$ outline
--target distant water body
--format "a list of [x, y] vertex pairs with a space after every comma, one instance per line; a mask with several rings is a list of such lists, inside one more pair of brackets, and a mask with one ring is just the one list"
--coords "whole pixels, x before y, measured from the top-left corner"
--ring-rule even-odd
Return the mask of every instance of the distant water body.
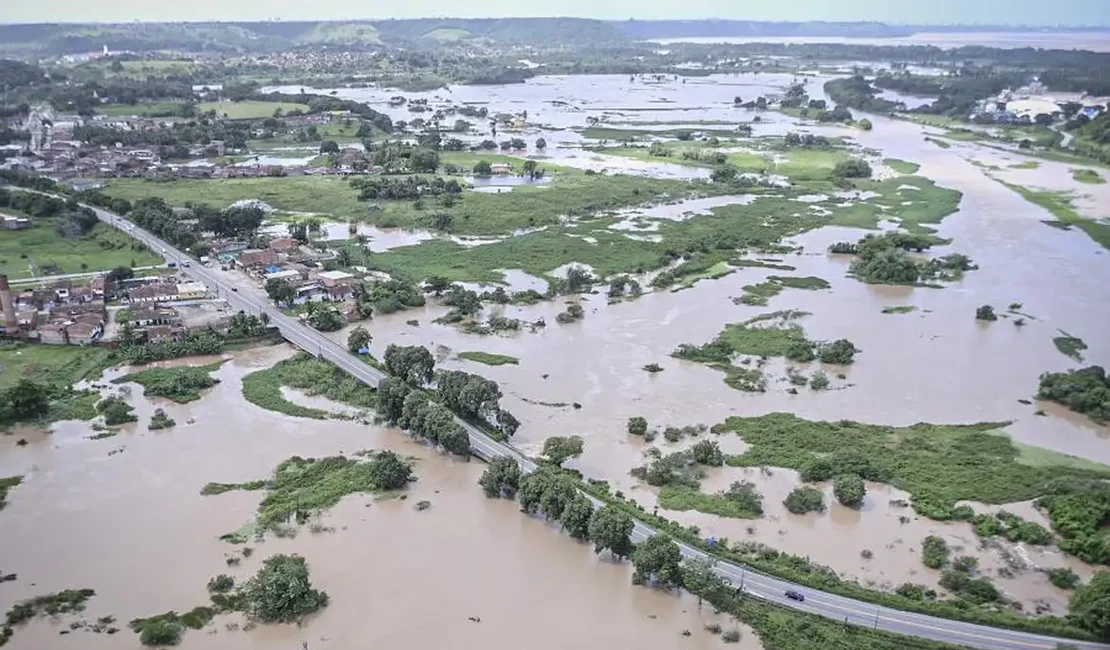
[[1110, 52], [1110, 30], [1095, 32], [1008, 32], [920, 33], [905, 37], [891, 38], [861, 38], [830, 36], [775, 37], [766, 36], [710, 37], [694, 37], [657, 39], [653, 41], [664, 44], [677, 43], [782, 43], [805, 44], [818, 43], [833, 43], [886, 46], [913, 45], [932, 45], [943, 48], [955, 48], [965, 46], [982, 46], [1009, 49], [1030, 47], [1048, 49], [1085, 50], [1100, 52]]

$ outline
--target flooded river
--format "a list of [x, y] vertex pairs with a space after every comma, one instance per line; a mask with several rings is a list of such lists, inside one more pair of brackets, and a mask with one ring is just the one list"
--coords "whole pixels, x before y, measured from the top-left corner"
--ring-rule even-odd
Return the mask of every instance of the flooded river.
[[[943, 289], [869, 286], [847, 276], [847, 260], [826, 255], [830, 242], [861, 237], [861, 231], [826, 227], [792, 239], [801, 251], [778, 257], [795, 272], [748, 267], [678, 292], [665, 290], [611, 305], [601, 293], [522, 307], [488, 307], [486, 311], [548, 325], [535, 331], [481, 337], [431, 322], [448, 310], [435, 304], [370, 320], [375, 356], [391, 343], [430, 346], [441, 366], [480, 373], [502, 385], [504, 405], [524, 423], [514, 441], [526, 453], [538, 453], [547, 436], [577, 434], [585, 438], [585, 453], [568, 464], [652, 506], [656, 495], [627, 475], [643, 462], [644, 444], [625, 433], [628, 417], [644, 415], [652, 426], [714, 424], [729, 416], [788, 411], [807, 418], [881, 423], [1012, 421], [1004, 430], [1016, 440], [1110, 464], [1110, 430], [1058, 408], [1018, 402], [1033, 397], [1040, 373], [1077, 367], [1051, 343], [1061, 329], [1085, 340], [1087, 363], [1110, 364], [1110, 340], [1102, 332], [1110, 317], [1110, 256], [1082, 233], [1044, 226], [1050, 215], [998, 183], [968, 159], [1002, 168], [1009, 182], [1072, 190], [1066, 166], [1045, 162], [1039, 172], [1009, 168], [1020, 158], [962, 142], [948, 151], [924, 140], [922, 126], [877, 117], [870, 133], [827, 126], [811, 131], [852, 137], [865, 148], [922, 165], [919, 173], [964, 194], [959, 211], [942, 222], [938, 233], [954, 242], [935, 251], [968, 253], [981, 268]], [[243, 402], [240, 378], [291, 353], [283, 346], [238, 354], [215, 374], [223, 382], [189, 406], [146, 400], [137, 386], [130, 397], [141, 420], [114, 437], [93, 442], [84, 423], [60, 423], [52, 433], [0, 437], [0, 476], [26, 475], [1, 514], [0, 567], [20, 577], [0, 587], [0, 608], [29, 596], [65, 588], [94, 587], [88, 617], [115, 615], [120, 621], [204, 604], [208, 578], [223, 571], [232, 547], [216, 538], [249, 521], [261, 495], [236, 492], [201, 498], [201, 485], [261, 478], [290, 455], [313, 456], [386, 448], [417, 457], [418, 478], [405, 501], [348, 497], [322, 519], [335, 532], [267, 540], [231, 574], [245, 579], [273, 552], [296, 552], [308, 558], [314, 584], [330, 593], [331, 605], [302, 628], [268, 625], [249, 633], [227, 630], [228, 617], [184, 637], [185, 648], [360, 647], [709, 648], [722, 643], [702, 629], [714, 616], [690, 598], [629, 587], [630, 568], [601, 558], [505, 501], [487, 501], [475, 484], [483, 465], [449, 460], [389, 429], [347, 421], [293, 419]], [[938, 576], [920, 564], [921, 539], [935, 533], [979, 559], [984, 572], [1030, 612], [1040, 603], [1061, 612], [1067, 597], [1033, 569], [1069, 565], [1086, 578], [1092, 570], [1049, 549], [980, 546], [969, 525], [923, 520], [890, 503], [907, 495], [873, 484], [859, 513], [834, 505], [823, 515], [794, 516], [780, 502], [798, 480], [792, 471], [724, 468], [711, 472], [702, 489], [716, 491], [736, 480], [751, 480], [763, 492], [766, 516], [753, 522], [692, 513], [661, 513], [713, 535], [760, 542], [825, 563], [848, 577], [886, 587], [909, 581], [935, 586]], [[544, 135], [552, 158], [591, 160], [578, 131], [588, 115], [610, 121], [751, 121], [751, 114], [731, 108], [733, 99], [783, 91], [790, 75], [735, 76], [646, 84], [623, 77], [547, 77], [505, 87], [459, 87], [419, 94], [434, 103], [483, 102], [494, 112], [528, 112], [526, 132]], [[721, 372], [668, 356], [679, 343], [707, 343], [728, 324], [782, 308], [811, 312], [799, 322], [814, 340], [849, 338], [862, 352], [829, 391], [790, 393], [782, 360], [769, 363], [766, 393], [742, 393], [726, 386]], [[743, 288], [774, 275], [818, 276], [831, 284], [825, 291], [785, 290], [762, 308], [733, 303]], [[60, 625], [45, 620], [17, 630], [13, 649], [56, 647]], [[624, 215], [631, 220], [676, 219], [714, 207], [704, 200]], [[75, 648], [131, 648], [138, 642], [127, 630], [113, 637], [75, 631]], [[986, 324], [974, 321], [975, 307], [991, 303], [1000, 314], [1012, 302], [1021, 302], [1027, 326], [1015, 328], [1012, 318]], [[419, 243], [425, 234], [368, 230], [374, 251]], [[520, 364], [490, 367], [457, 358], [459, 351], [480, 351], [517, 356]], [[338, 89], [339, 96], [385, 105], [393, 90]], [[179, 423], [168, 431], [147, 432], [144, 425], [159, 406]], [[766, 113], [757, 135], [797, 128], [779, 113]], [[572, 324], [555, 323], [569, 300], [582, 303], [585, 318]], [[1082, 186], [1094, 198], [1077, 206], [1097, 217], [1106, 186]], [[544, 280], [506, 268], [514, 288], [544, 287]], [[1016, 556], [1024, 567], [1012, 579], [997, 576]], [[328, 237], [348, 237], [346, 224], [328, 224]], [[882, 314], [884, 306], [916, 306], [911, 314]], [[743, 451], [736, 438], [720, 441], [729, 454]], [[388, 109], [395, 119], [412, 119], [403, 107]], [[759, 647], [747, 630], [739, 648]], [[1027, 503], [1009, 509], [1036, 519]], [[419, 513], [412, 506], [425, 498], [433, 508]], [[661, 374], [642, 371], [649, 362], [663, 366]], [[642, 173], [667, 175], [647, 162]]]

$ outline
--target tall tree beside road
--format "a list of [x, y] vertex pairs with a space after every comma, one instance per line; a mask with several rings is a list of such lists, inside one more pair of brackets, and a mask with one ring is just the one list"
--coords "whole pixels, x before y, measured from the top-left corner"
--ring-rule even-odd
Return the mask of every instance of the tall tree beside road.
[[520, 468], [516, 461], [508, 457], [500, 456], [492, 459], [479, 480], [479, 483], [487, 497], [496, 497], [513, 498], [520, 486], [521, 472]]
[[570, 458], [579, 456], [583, 452], [584, 444], [582, 437], [574, 435], [572, 436], [554, 436], [545, 440], [543, 448], [543, 455], [554, 464], [561, 466], [563, 462]]
[[352, 330], [348, 336], [347, 343], [348, 350], [353, 354], [358, 354], [360, 349], [366, 347], [368, 348], [372, 340], [372, 336], [366, 328], [359, 326]]
[[625, 558], [631, 555], [633, 547], [630, 536], [634, 526], [632, 519], [624, 513], [611, 506], [603, 506], [592, 515], [589, 525], [589, 537], [594, 543], [595, 553], [600, 553], [605, 550], [609, 550], [616, 558]]
[[402, 379], [413, 386], [422, 386], [431, 382], [434, 376], [435, 361], [430, 352], [422, 346], [399, 346], [391, 344], [387, 347], [384, 357], [384, 363], [389, 373]]
[[647, 583], [652, 580], [658, 586], [665, 588], [682, 587], [683, 583], [683, 573], [681, 567], [681, 553], [677, 544], [664, 534], [656, 534], [637, 546], [633, 552], [632, 559], [635, 570], [633, 581], [640, 583]]

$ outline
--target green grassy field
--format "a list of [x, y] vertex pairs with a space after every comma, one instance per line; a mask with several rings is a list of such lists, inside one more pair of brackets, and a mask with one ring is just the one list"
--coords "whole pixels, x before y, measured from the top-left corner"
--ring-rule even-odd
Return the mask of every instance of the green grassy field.
[[[144, 266], [160, 264], [163, 260], [144, 248], [136, 250], [132, 239], [125, 234], [109, 226], [98, 224], [85, 236], [78, 238], [65, 238], [57, 234], [50, 223], [39, 220], [39, 225], [20, 231], [5, 231], [0, 237], [0, 273], [6, 273], [13, 280], [36, 276], [107, 270], [121, 266]], [[47, 265], [54, 265], [58, 270], [47, 273], [42, 268]], [[30, 271], [33, 264], [34, 274]]]
[[287, 113], [292, 110], [308, 111], [309, 107], [303, 104], [284, 102], [252, 101], [239, 101], [235, 102], [208, 102], [197, 105], [197, 111], [206, 112], [210, 110], [215, 110], [217, 114], [224, 115], [229, 119], [260, 119], [273, 116], [275, 110], [280, 108], [283, 112]]
[[[507, 234], [517, 229], [557, 224], [563, 216], [580, 216], [688, 195], [708, 188], [679, 181], [623, 176], [573, 174], [555, 176], [548, 185], [522, 187], [498, 194], [468, 192], [448, 211], [454, 216], [451, 233], [463, 235], [490, 235]], [[358, 193], [345, 178], [320, 176], [211, 180], [179, 180], [163, 182], [134, 179], [111, 180], [107, 193], [133, 200], [150, 196], [160, 196], [173, 206], [199, 200], [222, 208], [240, 199], [261, 199], [277, 209], [330, 214], [340, 220], [356, 219], [385, 227], [423, 227], [437, 208], [434, 200], [426, 200], [427, 209], [417, 209], [411, 201], [384, 201], [378, 211], [358, 201]]]
[[458, 354], [459, 358], [468, 360], [492, 366], [509, 365], [519, 365], [519, 359], [516, 357], [479, 351], [465, 351]]
[[1082, 168], [1071, 169], [1071, 175], [1075, 181], [1088, 184], [1104, 184], [1107, 182], [1105, 178], [1094, 169]]
[[130, 104], [103, 104], [96, 106], [95, 110], [98, 114], [112, 117], [125, 116], [166, 116], [176, 114], [183, 103], [170, 101], [156, 102]]
[[1083, 217], [1075, 209], [1068, 194], [1064, 192], [1044, 190], [1035, 190], [1014, 184], [998, 181], [1005, 186], [1020, 195], [1028, 201], [1044, 208], [1054, 215], [1058, 221], [1067, 226], [1073, 226], [1083, 231], [1090, 237], [1105, 248], [1110, 249], [1110, 224]]
[[1083, 464], [1043, 450], [1021, 450], [999, 431], [1007, 423], [982, 423], [970, 425], [919, 424], [903, 428], [864, 424], [849, 421], [827, 422], [804, 420], [791, 414], [778, 413], [757, 417], [731, 417], [715, 431], [736, 433], [751, 446], [744, 454], [728, 458], [728, 465], [788, 467], [807, 473], [830, 471], [830, 477], [850, 471], [868, 479], [898, 486], [912, 495], [915, 509], [927, 517], [945, 519], [952, 516], [957, 501], [971, 500], [992, 504], [1011, 503], [1035, 498], [1045, 493], [1052, 481], [1066, 477], [1110, 477], [1110, 466]]
[[902, 174], [914, 174], [920, 169], [920, 165], [915, 163], [897, 159], [887, 158], [882, 162], [895, 171]]
[[10, 343], [0, 345], [0, 389], [10, 388], [22, 379], [28, 379], [36, 382], [69, 386], [80, 380], [99, 376], [103, 370], [115, 364], [111, 349], [99, 347], [85, 347], [54, 345], [29, 345]]

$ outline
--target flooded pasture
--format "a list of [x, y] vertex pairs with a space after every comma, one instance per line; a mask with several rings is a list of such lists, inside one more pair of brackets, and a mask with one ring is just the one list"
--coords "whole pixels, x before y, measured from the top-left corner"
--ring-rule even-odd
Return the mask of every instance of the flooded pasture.
[[[1085, 195], [1075, 201], [1084, 214], [1106, 218], [1107, 186], [1074, 185], [1067, 165], [1044, 162], [1037, 171], [1010, 167], [1023, 158], [963, 142], [945, 150], [923, 139], [922, 126], [873, 116], [873, 131], [805, 125], [810, 132], [850, 137], [863, 148], [922, 165], [919, 174], [964, 194], [959, 210], [939, 224], [937, 234], [952, 241], [931, 254], [965, 253], [980, 267], [942, 288], [867, 285], [848, 275], [848, 258], [826, 254], [830, 243], [861, 238], [862, 230], [827, 226], [788, 240], [797, 250], [774, 258], [794, 271], [746, 267], [679, 291], [665, 289], [610, 304], [605, 292], [485, 310], [545, 327], [483, 337], [433, 322], [449, 310], [436, 302], [362, 323], [373, 335], [371, 350], [379, 359], [389, 344], [424, 345], [436, 352], [439, 367], [476, 372], [501, 384], [505, 406], [523, 422], [513, 444], [538, 455], [547, 436], [580, 434], [586, 451], [567, 465], [611, 483], [650, 509], [657, 496], [627, 473], [644, 462], [644, 442], [627, 434], [627, 419], [643, 415], [652, 426], [715, 424], [729, 417], [782, 411], [817, 420], [848, 419], [877, 424], [1011, 422], [1003, 430], [1017, 441], [1110, 464], [1110, 429], [1053, 405], [1019, 403], [1035, 394], [1040, 373], [1078, 367], [1051, 342], [1061, 329], [1086, 341], [1085, 363], [1110, 364], [1110, 341], [1102, 331], [1110, 316], [1110, 256], [1083, 233], [1044, 226], [1051, 215], [991, 178]], [[629, 588], [630, 567], [602, 558], [506, 501], [486, 500], [475, 484], [483, 465], [450, 460], [390, 429], [350, 421], [293, 419], [252, 406], [240, 396], [240, 378], [291, 353], [281, 346], [237, 354], [214, 374], [222, 382], [186, 406], [144, 397], [139, 386], [129, 387], [139, 422], [96, 442], [87, 423], [60, 422], [51, 434], [29, 432], [0, 437], [0, 476], [25, 474], [4, 511], [0, 558], [19, 579], [0, 588], [0, 608], [41, 592], [88, 586], [97, 590], [87, 616], [116, 615], [121, 621], [205, 603], [207, 578], [224, 571], [233, 547], [216, 539], [250, 520], [261, 495], [242, 491], [201, 498], [205, 482], [261, 479], [284, 459], [388, 448], [419, 459], [407, 501], [348, 496], [319, 522], [335, 532], [265, 540], [232, 574], [245, 579], [270, 554], [293, 551], [308, 558], [314, 584], [331, 595], [331, 605], [301, 628], [264, 626], [249, 634], [226, 629], [227, 617], [185, 636], [184, 648], [259, 648], [310, 641], [312, 647], [474, 647], [520, 643], [543, 649], [591, 647], [706, 648], [721, 644], [702, 628], [715, 617], [689, 597]], [[780, 503], [798, 481], [794, 471], [726, 468], [711, 471], [701, 489], [713, 493], [740, 479], [754, 482], [763, 494], [766, 515], [760, 520], [728, 519], [691, 511], [660, 514], [734, 541], [758, 541], [832, 567], [843, 575], [886, 588], [906, 581], [935, 585], [939, 575], [920, 564], [921, 540], [934, 533], [979, 559], [981, 570], [1029, 611], [1043, 603], [1059, 614], [1068, 598], [1035, 569], [1069, 565], [1086, 579], [1092, 569], [1051, 549], [981, 545], [968, 524], [928, 521], [890, 502], [909, 498], [890, 486], [872, 485], [860, 512], [832, 503], [826, 514], [791, 515]], [[790, 75], [724, 75], [647, 84], [624, 76], [542, 77], [509, 86], [461, 86], [404, 96], [428, 99], [430, 107], [479, 103], [493, 112], [528, 113], [520, 133], [543, 135], [555, 163], [667, 177], [698, 177], [708, 170], [594, 154], [582, 149], [587, 116], [612, 124], [640, 121], [686, 124], [751, 122], [753, 113], [732, 107], [733, 98], [783, 92]], [[785, 308], [810, 312], [798, 322], [813, 340], [849, 339], [862, 351], [828, 391], [789, 392], [788, 366], [811, 372], [821, 365], [768, 362], [766, 393], [732, 390], [719, 370], [668, 356], [681, 343], [708, 343], [728, 324]], [[613, 229], [647, 237], [663, 222], [752, 199], [740, 194], [623, 212]], [[372, 253], [421, 243], [433, 234], [325, 221], [322, 232], [329, 240], [364, 235]], [[772, 275], [815, 276], [830, 283], [825, 290], [785, 289], [760, 307], [732, 300]], [[54, 647], [60, 625], [43, 620], [17, 630], [12, 648]], [[344, 89], [336, 96], [370, 102], [396, 119], [412, 118], [406, 107], [389, 106], [390, 89]], [[75, 631], [83, 648], [135, 647], [131, 631], [112, 637]], [[764, 112], [755, 134], [781, 134], [800, 127], [780, 113]], [[545, 291], [548, 279], [504, 268], [511, 289]], [[455, 356], [466, 350], [514, 356], [520, 365], [487, 366]], [[179, 423], [171, 430], [150, 432], [145, 424], [159, 407]], [[798, 211], [815, 208], [806, 201], [863, 201], [867, 196], [798, 196]], [[567, 325], [555, 322], [569, 301], [583, 305], [584, 319]], [[987, 303], [1006, 316], [993, 323], [975, 322], [975, 309]], [[293, 403], [332, 410], [326, 399], [286, 391]], [[743, 443], [735, 436], [719, 438], [726, 453], [741, 453]], [[1005, 506], [1029, 519], [1042, 519], [1028, 503]], [[1025, 567], [1010, 578], [999, 575], [1017, 557]], [[914, 306], [912, 314], [883, 314], [889, 306]], [[1005, 306], [1021, 302], [1022, 328]], [[810, 79], [807, 88], [818, 99], [823, 79]], [[738, 648], [759, 647], [747, 630]], [[412, 504], [427, 499], [432, 509], [417, 513]], [[330, 336], [345, 345], [349, 327]], [[653, 362], [664, 372], [643, 371]]]

